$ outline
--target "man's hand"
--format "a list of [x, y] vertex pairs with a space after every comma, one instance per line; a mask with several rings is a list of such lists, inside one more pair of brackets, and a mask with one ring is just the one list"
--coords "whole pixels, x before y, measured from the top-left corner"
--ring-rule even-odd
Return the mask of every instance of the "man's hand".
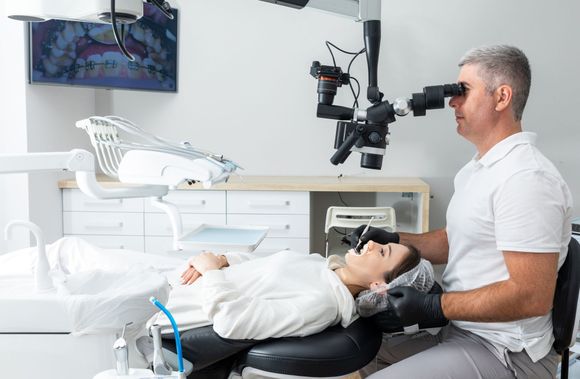
[[388, 291], [388, 300], [393, 307], [397, 315], [406, 327], [427, 321], [430, 323], [439, 323], [443, 324], [448, 321], [443, 312], [441, 306], [441, 294], [429, 294], [423, 293], [411, 287], [396, 287]]
[[212, 253], [204, 252], [189, 259], [188, 262], [189, 268], [181, 274], [181, 278], [182, 284], [190, 285], [206, 272], [210, 270], [217, 270], [228, 266], [227, 258], [222, 255], [218, 256]]
[[395, 243], [399, 243], [399, 235], [396, 233], [392, 233], [387, 231], [383, 229], [377, 228], [371, 226], [365, 234], [361, 236], [361, 232], [362, 233], [366, 227], [366, 225], [361, 225], [352, 232], [350, 239], [350, 244], [352, 248], [356, 248], [359, 243], [359, 237], [360, 239], [361, 247], [369, 241], [371, 240], [380, 244]]

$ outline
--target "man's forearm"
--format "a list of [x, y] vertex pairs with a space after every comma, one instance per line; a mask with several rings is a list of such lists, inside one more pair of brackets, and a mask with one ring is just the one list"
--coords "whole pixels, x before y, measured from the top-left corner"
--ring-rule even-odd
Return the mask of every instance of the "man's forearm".
[[540, 301], [535, 299], [536, 295], [525, 290], [508, 280], [499, 282], [477, 289], [469, 291], [443, 293], [441, 300], [441, 307], [446, 318], [453, 320], [457, 320], [479, 322], [506, 322], [544, 315], [549, 312], [549, 309], [542, 308], [537, 305]]
[[406, 233], [398, 233], [400, 237], [400, 243], [413, 245], [420, 251], [421, 257], [428, 260], [434, 264], [442, 264], [447, 262], [449, 249], [446, 230], [444, 229], [439, 229], [434, 231], [420, 234]]

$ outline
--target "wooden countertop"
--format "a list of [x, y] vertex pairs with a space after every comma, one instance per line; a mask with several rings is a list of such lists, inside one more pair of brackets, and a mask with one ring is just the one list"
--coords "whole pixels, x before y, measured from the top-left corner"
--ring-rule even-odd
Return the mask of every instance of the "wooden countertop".
[[[369, 177], [352, 177], [346, 176], [342, 177], [320, 176], [232, 176], [227, 183], [219, 183], [212, 187], [213, 190], [253, 190], [286, 191], [333, 192], [337, 191], [344, 192], [406, 192], [429, 193], [430, 189], [429, 185], [420, 179], [411, 177], [407, 178]], [[107, 188], [126, 186], [107, 177], [103, 176], [98, 178], [100, 184]], [[77, 184], [74, 179], [58, 181], [59, 188], [63, 189], [78, 188]], [[203, 189], [200, 183], [191, 185], [183, 184], [177, 188], [183, 190], [198, 190]]]

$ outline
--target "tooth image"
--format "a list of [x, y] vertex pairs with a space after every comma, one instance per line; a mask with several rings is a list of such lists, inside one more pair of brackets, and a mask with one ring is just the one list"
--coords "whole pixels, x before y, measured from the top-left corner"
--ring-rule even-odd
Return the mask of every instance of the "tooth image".
[[156, 76], [159, 81], [163, 81], [165, 77], [165, 76], [162, 72], [162, 68], [163, 68], [161, 64], [157, 64], [156, 67], [157, 73], [156, 71]]
[[71, 43], [74, 40], [75, 36], [75, 32], [74, 28], [72, 24], [66, 21], [64, 30], [62, 31], [62, 35], [65, 40], [67, 43]]
[[118, 77], [121, 70], [121, 66], [124, 62], [123, 61], [123, 56], [118, 52], [107, 51], [102, 56], [102, 63], [104, 64], [104, 68], [103, 72], [105, 77]]
[[50, 59], [43, 58], [43, 65], [46, 73], [48, 77], [54, 76], [58, 73], [59, 67], [50, 61]]
[[158, 38], [157, 37], [154, 41], [153, 48], [156, 53], [160, 53], [161, 51], [161, 40]]
[[143, 66], [144, 66], [143, 70], [145, 78], [150, 78], [154, 77], [155, 73], [155, 64], [151, 58], [148, 57], [143, 60]]
[[63, 50], [67, 47], [68, 43], [64, 37], [62, 33], [58, 33], [57, 36], [55, 43], [57, 45], [55, 46], [62, 50]]
[[79, 58], [76, 62], [76, 71], [75, 78], [78, 79], [84, 79], [85, 75], [85, 66], [86, 62], [83, 58]]
[[154, 42], [154, 37], [152, 31], [149, 29], [148, 28], [145, 32], [145, 44], [148, 46], [153, 46]]
[[132, 24], [130, 32], [134, 39], [138, 41], [139, 42], [143, 42], [145, 38], [145, 32], [143, 28], [138, 24]]
[[50, 50], [50, 54], [55, 57], [58, 58], [62, 57], [65, 53], [64, 49], [56, 48], [58, 47], [54, 47]]
[[128, 61], [127, 63], [128, 73], [128, 77], [131, 79], [138, 79], [141, 77], [142, 71], [142, 61], [140, 56], [134, 55], [135, 59], [136, 60], [132, 62]]
[[86, 33], [85, 29], [82, 27], [81, 23], [75, 23], [74, 25], [75, 35], [76, 33], [77, 37], [81, 37], [85, 35]]
[[101, 55], [96, 54], [89, 56], [87, 59], [86, 70], [86, 74], [85, 76], [89, 78], [95, 78], [102, 77], [102, 59]]
[[62, 55], [58, 57], [54, 55], [50, 55], [48, 60], [53, 64], [59, 67], [60, 68], [62, 68], [71, 64], [72, 60], [66, 55]]

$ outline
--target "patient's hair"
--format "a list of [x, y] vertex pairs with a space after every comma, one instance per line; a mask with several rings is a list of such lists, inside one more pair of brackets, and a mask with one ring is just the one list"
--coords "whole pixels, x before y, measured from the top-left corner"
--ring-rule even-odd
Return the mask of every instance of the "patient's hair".
[[421, 259], [419, 250], [415, 246], [411, 245], [405, 245], [409, 250], [409, 252], [403, 261], [397, 266], [393, 269], [384, 273], [384, 279], [387, 284], [402, 274], [409, 271], [414, 268], [418, 265]]

